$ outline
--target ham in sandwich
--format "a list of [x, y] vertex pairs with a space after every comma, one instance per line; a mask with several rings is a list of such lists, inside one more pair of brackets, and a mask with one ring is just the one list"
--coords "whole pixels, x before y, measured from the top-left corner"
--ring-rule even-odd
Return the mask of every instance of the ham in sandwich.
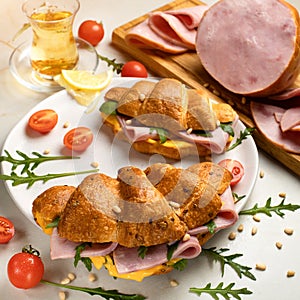
[[[226, 228], [234, 224], [238, 218], [229, 184], [233, 176], [229, 171], [218, 165], [210, 162], [204, 162], [193, 165], [186, 169], [177, 168], [169, 164], [159, 163], [151, 165], [144, 170], [131, 166], [122, 167], [118, 172], [117, 178], [113, 178], [101, 173], [87, 176], [77, 188], [66, 186], [55, 186], [45, 191], [34, 200], [32, 211], [35, 221], [46, 233], [51, 234], [51, 259], [73, 258], [79, 246], [82, 246], [81, 257], [89, 257], [96, 268], [105, 267], [111, 276], [141, 281], [147, 276], [166, 273], [177, 267], [179, 263], [197, 257], [201, 252], [201, 246], [220, 229]], [[57, 226], [53, 229], [47, 229], [47, 224], [51, 223], [58, 219]]]
[[204, 156], [223, 153], [231, 140], [230, 131], [224, 129], [230, 128], [232, 132], [239, 117], [229, 104], [221, 103], [212, 103], [204, 91], [186, 88], [184, 84], [175, 79], [165, 78], [158, 81], [141, 80], [135, 83], [131, 88], [117, 87], [111, 88], [105, 95], [105, 102], [100, 106], [101, 115], [105, 124], [112, 128], [114, 134], [127, 140], [135, 150], [143, 153], [154, 154], [160, 154], [166, 157], [178, 160], [191, 155]]

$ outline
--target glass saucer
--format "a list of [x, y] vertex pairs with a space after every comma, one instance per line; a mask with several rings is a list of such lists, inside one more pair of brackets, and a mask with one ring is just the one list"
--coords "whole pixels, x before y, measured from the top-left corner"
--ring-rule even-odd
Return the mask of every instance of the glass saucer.
[[[63, 88], [53, 80], [44, 79], [37, 75], [32, 69], [30, 61], [30, 57], [31, 41], [30, 42], [26, 42], [18, 46], [12, 53], [10, 57], [9, 62], [10, 70], [12, 74], [18, 82], [28, 88], [38, 92], [55, 92]], [[79, 55], [79, 59], [75, 69], [79, 70], [96, 71], [99, 61], [95, 48], [88, 43], [80, 39], [76, 39], [77, 46]]]

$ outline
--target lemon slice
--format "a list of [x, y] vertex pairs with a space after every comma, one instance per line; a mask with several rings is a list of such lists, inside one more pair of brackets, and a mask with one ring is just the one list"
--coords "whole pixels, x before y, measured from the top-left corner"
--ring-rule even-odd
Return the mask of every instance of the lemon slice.
[[62, 70], [61, 74], [64, 80], [70, 85], [74, 88], [82, 90], [91, 91], [98, 91], [102, 90], [109, 84], [111, 80], [113, 75], [113, 71], [111, 70], [106, 71], [96, 75], [92, 73], [87, 71], [75, 70]]
[[[64, 87], [67, 91], [79, 104], [84, 106], [88, 106], [95, 100], [102, 90], [108, 86], [111, 81], [113, 75], [113, 71], [109, 70], [99, 74], [95, 75], [87, 71], [66, 70], [62, 70], [61, 74], [54, 77], [54, 79], [60, 86]], [[84, 84], [79, 80], [84, 78]], [[94, 89], [89, 89], [92, 85]], [[95, 90], [95, 85], [97, 87]], [[88, 86], [89, 88], [85, 88]]]

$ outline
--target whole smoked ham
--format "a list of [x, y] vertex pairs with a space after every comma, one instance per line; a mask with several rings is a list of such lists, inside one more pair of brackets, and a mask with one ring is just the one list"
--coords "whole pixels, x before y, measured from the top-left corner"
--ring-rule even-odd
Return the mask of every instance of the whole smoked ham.
[[300, 53], [299, 49], [300, 39], [299, 15], [296, 9], [286, 2], [282, 0], [221, 0], [209, 8], [204, 14], [198, 27], [196, 42], [197, 53], [203, 66], [211, 76], [227, 89], [235, 93], [257, 97], [262, 97], [280, 93], [292, 85], [299, 73], [300, 67]]

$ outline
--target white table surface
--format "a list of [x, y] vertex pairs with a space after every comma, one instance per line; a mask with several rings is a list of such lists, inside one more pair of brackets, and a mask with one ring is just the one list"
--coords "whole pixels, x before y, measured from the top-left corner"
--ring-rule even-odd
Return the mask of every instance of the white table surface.
[[[51, 261], [49, 257], [49, 238], [21, 214], [7, 192], [3, 182], [0, 182], [0, 214], [12, 220], [15, 225], [16, 233], [14, 237], [8, 244], [0, 245], [0, 300], [17, 299], [58, 299], [58, 288], [41, 285], [33, 289], [25, 291], [14, 288], [7, 279], [6, 266], [9, 258], [26, 244], [30, 243], [41, 251], [45, 266], [45, 279], [58, 282], [70, 272], [76, 272], [77, 278], [72, 284], [82, 286], [101, 286], [108, 289], [116, 288], [123, 292], [132, 293], [141, 293], [151, 299], [213, 299], [209, 296], [204, 294], [200, 297], [188, 293], [188, 288], [192, 286], [204, 287], [209, 281], [214, 286], [223, 281], [226, 285], [232, 282], [236, 283], [235, 288], [246, 287], [254, 293], [248, 296], [242, 296], [242, 299], [264, 300], [268, 299], [279, 300], [285, 299], [294, 300], [299, 299], [300, 258], [299, 251], [300, 232], [299, 211], [295, 212], [286, 211], [284, 219], [274, 214], [271, 218], [261, 214], [261, 220], [258, 224], [249, 216], [242, 216], [232, 230], [236, 230], [242, 222], [245, 230], [233, 241], [228, 241], [228, 230], [215, 237], [214, 244], [220, 247], [230, 248], [230, 253], [242, 253], [243, 257], [236, 261], [251, 267], [256, 277], [256, 282], [245, 277], [241, 279], [229, 268], [225, 267], [225, 276], [221, 278], [219, 264], [211, 265], [203, 258], [204, 269], [210, 271], [203, 273], [199, 268], [199, 277], [189, 282], [188, 272], [193, 267], [193, 263], [182, 273], [175, 272], [162, 276], [147, 279], [142, 283], [131, 282], [109, 278], [105, 270], [98, 272], [98, 280], [91, 284], [88, 280], [88, 274], [81, 265], [75, 271], [72, 265], [73, 260], [57, 261]], [[0, 146], [3, 144], [9, 132], [24, 114], [49, 95], [32, 91], [22, 86], [14, 79], [9, 70], [8, 61], [12, 51], [22, 40], [27, 39], [29, 33], [24, 33], [16, 42], [11, 42], [12, 38], [26, 20], [21, 10], [22, 0], [1, 0], [0, 23]], [[110, 42], [113, 29], [151, 10], [169, 2], [165, 0], [146, 1], [138, 0], [81, 0], [81, 6], [74, 23], [75, 31], [83, 20], [92, 18], [103, 21], [106, 30], [104, 40], [97, 46], [97, 50], [106, 56], [124, 62], [130, 58], [113, 47]], [[300, 204], [299, 193], [300, 179], [278, 162], [259, 151], [259, 169], [265, 173], [264, 178], [258, 178], [246, 208], [254, 207], [255, 202], [262, 206], [270, 196], [277, 205], [281, 200], [279, 193], [286, 193], [286, 203]], [[68, 299], [91, 299], [98, 298], [76, 292], [68, 292]], [[267, 267], [266, 271], [259, 271], [255, 269], [255, 263], [264, 263]], [[283, 232], [286, 227], [293, 228], [295, 233], [289, 237]], [[175, 279], [179, 282], [179, 286], [175, 288], [170, 286], [170, 279]], [[286, 273], [289, 269], [295, 271], [295, 277], [287, 278]], [[290, 0], [290, 2], [300, 10], [300, 0]], [[258, 232], [255, 236], [251, 236], [251, 229], [254, 225], [258, 228]], [[283, 243], [282, 249], [278, 250], [274, 245], [278, 241]], [[216, 1], [205, 1], [210, 4]], [[18, 144], [16, 140], [16, 150]]]

